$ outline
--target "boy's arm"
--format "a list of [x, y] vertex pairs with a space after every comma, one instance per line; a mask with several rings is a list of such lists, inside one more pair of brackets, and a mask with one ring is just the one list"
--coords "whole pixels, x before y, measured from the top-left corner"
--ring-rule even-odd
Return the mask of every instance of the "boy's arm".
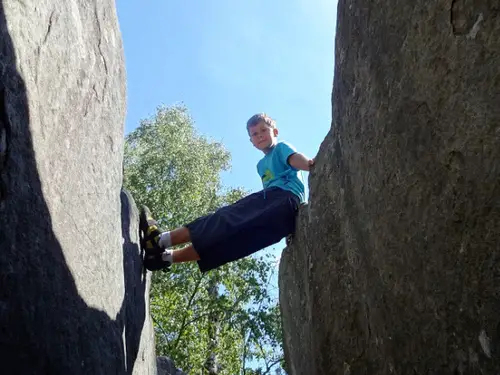
[[294, 168], [299, 170], [308, 171], [310, 170], [310, 167], [314, 165], [314, 159], [310, 159], [308, 158], [304, 155], [300, 153], [296, 152], [289, 156], [288, 161], [289, 164]]

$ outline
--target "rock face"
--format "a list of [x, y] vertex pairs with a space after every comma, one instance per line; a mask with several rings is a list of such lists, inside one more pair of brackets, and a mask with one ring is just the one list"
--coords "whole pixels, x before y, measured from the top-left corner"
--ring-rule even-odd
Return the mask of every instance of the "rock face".
[[164, 356], [161, 356], [157, 357], [157, 375], [186, 375], [185, 373], [176, 368], [175, 364], [174, 363], [170, 358]]
[[148, 292], [147, 278], [143, 275], [137, 242], [137, 210], [124, 192], [121, 200], [123, 123], [125, 110], [125, 76], [122, 47], [113, 0], [23, 1], [8, 0], [0, 2], [0, 374], [156, 374], [153, 337], [145, 296]]
[[280, 296], [284, 321], [285, 349], [290, 375], [317, 374], [495, 374], [500, 372], [500, 273], [500, 38], [500, 6], [494, 1], [429, 1], [421, 0], [393, 2], [366, 0], [339, 0], [332, 127], [320, 148], [314, 171], [310, 174], [310, 205], [301, 212], [295, 242], [284, 252], [280, 268]]

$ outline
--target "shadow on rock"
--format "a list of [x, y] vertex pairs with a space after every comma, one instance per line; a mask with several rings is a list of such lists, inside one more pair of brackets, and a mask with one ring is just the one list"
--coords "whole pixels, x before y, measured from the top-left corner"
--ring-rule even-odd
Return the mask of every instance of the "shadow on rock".
[[121, 326], [125, 328], [126, 356], [127, 373], [131, 375], [139, 350], [143, 326], [146, 319], [146, 305], [145, 296], [149, 295], [149, 290], [146, 289], [147, 285], [146, 271], [142, 265], [142, 256], [138, 243], [133, 241], [131, 234], [137, 236], [138, 230], [137, 224], [139, 220], [137, 211], [132, 196], [125, 190], [121, 192], [122, 214], [122, 234], [124, 242], [123, 247], [123, 267], [125, 286], [125, 299], [120, 314]]
[[3, 6], [0, 2], [0, 171], [2, 186], [0, 200], [0, 365], [2, 374], [131, 374], [137, 356], [143, 323], [145, 319], [145, 279], [142, 273], [138, 246], [128, 236], [129, 218], [123, 216], [125, 294], [120, 311], [116, 319], [112, 319], [104, 312], [88, 306], [79, 294], [73, 277], [67, 265], [62, 248], [53, 231], [50, 213], [43, 194], [32, 142], [28, 101], [25, 84], [17, 69], [13, 44], [7, 28]]

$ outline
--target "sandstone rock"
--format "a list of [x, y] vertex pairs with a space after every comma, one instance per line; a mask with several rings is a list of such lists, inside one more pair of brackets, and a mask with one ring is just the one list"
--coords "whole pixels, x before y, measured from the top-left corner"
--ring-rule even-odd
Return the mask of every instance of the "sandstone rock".
[[307, 206], [302, 206], [299, 211], [299, 216], [297, 220], [297, 229], [290, 248], [284, 250], [280, 261], [279, 280], [279, 295], [282, 318], [285, 362], [287, 375], [308, 374], [315, 375], [311, 370], [311, 362], [314, 358], [312, 351], [311, 323], [310, 294], [309, 273], [307, 267], [309, 254], [302, 250], [307, 242], [305, 236], [307, 224]]
[[123, 125], [125, 109], [125, 76], [122, 46], [113, 1], [49, 0], [5, 1], [0, 2], [0, 374], [152, 374], [156, 373], [151, 330], [145, 297], [148, 291], [147, 280], [142, 273], [137, 234], [137, 212], [124, 195], [121, 203]]
[[122, 214], [123, 264], [123, 273], [125, 284], [125, 296], [120, 313], [118, 317], [124, 326], [124, 334], [122, 338], [125, 348], [126, 373], [136, 375], [156, 375], [156, 363], [154, 331], [149, 311], [149, 297], [151, 281], [151, 273], [146, 273], [143, 267], [138, 235], [139, 231], [139, 213], [132, 196], [124, 189], [121, 194]]
[[332, 128], [321, 146], [310, 180], [310, 205], [301, 212], [297, 234], [292, 246], [284, 252], [280, 272], [280, 296], [283, 312], [286, 353], [290, 375], [317, 374], [495, 374], [500, 372], [500, 279], [499, 274], [500, 244], [500, 9], [498, 2], [454, 0], [391, 2], [359, 0], [339, 0]]
[[174, 363], [170, 358], [164, 356], [161, 356], [157, 357], [157, 375], [186, 375], [185, 373], [178, 369], [176, 367]]

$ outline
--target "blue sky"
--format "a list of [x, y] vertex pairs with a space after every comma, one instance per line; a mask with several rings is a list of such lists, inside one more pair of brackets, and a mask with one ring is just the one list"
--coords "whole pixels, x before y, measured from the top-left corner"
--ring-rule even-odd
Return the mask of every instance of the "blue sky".
[[320, 144], [330, 128], [331, 118], [330, 98], [333, 79], [333, 57], [337, 0], [214, 0], [208, 1], [116, 0], [118, 15], [124, 44], [127, 74], [128, 99], [126, 123], [126, 134], [134, 129], [141, 119], [151, 116], [159, 104], [169, 105], [182, 102], [188, 107], [199, 131], [212, 138], [223, 142], [232, 155], [232, 171], [223, 175], [223, 182], [229, 186], [240, 186], [251, 191], [260, 190], [261, 184], [255, 165], [262, 155], [250, 145], [245, 127], [246, 120], [256, 112], [266, 112], [277, 121], [281, 139], [289, 141], [300, 151], [312, 157], [316, 155]]

